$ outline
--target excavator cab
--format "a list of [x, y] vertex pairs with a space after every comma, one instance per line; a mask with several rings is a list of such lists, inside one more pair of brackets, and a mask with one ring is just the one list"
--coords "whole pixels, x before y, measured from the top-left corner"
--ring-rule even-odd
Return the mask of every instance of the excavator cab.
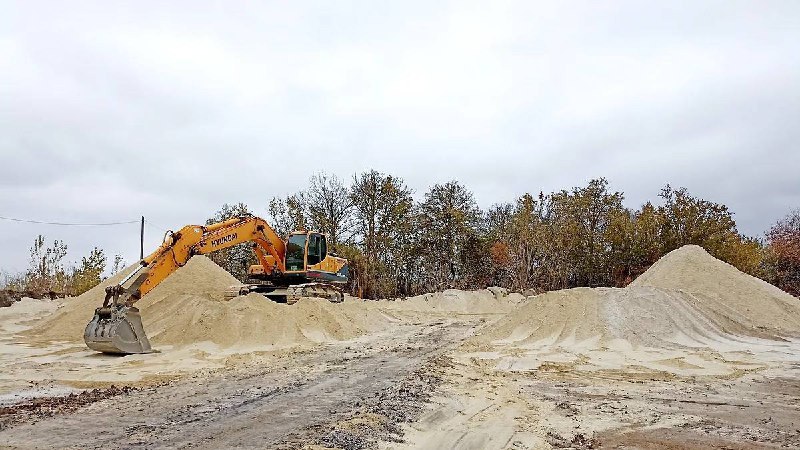
[[327, 239], [326, 234], [314, 232], [298, 231], [289, 235], [287, 239], [285, 267], [287, 276], [298, 276], [311, 281], [323, 280], [327, 282], [342, 283], [347, 281], [348, 271], [347, 260], [328, 252]]

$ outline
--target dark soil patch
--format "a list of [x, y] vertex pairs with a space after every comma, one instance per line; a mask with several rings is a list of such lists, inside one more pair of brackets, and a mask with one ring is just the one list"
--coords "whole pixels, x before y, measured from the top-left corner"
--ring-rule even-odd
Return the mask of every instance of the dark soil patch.
[[137, 388], [129, 387], [117, 387], [113, 385], [109, 388], [88, 390], [63, 396], [45, 397], [38, 397], [26, 402], [15, 404], [10, 406], [0, 407], [0, 431], [9, 428], [18, 423], [27, 422], [33, 423], [40, 419], [54, 416], [61, 413], [72, 412], [85, 406], [104, 399], [137, 391]]

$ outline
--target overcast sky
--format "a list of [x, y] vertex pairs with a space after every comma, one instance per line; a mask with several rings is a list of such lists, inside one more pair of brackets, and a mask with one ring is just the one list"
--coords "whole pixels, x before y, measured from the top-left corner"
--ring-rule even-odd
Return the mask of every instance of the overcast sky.
[[[470, 187], [482, 208], [526, 193], [569, 188], [604, 175], [632, 208], [655, 197], [664, 183], [687, 187], [693, 194], [730, 206], [743, 233], [759, 235], [800, 201], [800, 1], [548, 2], [345, 2], [176, 2], [45, 2], [0, 0], [0, 216], [50, 221], [95, 222], [134, 220], [143, 214], [154, 223], [169, 228], [202, 221], [224, 202], [245, 201], [257, 214], [265, 214], [269, 198], [302, 189], [315, 171], [328, 171], [345, 179], [370, 168], [403, 177], [420, 198], [430, 185], [456, 179]], [[65, 240], [75, 261], [95, 244], [132, 262], [138, 258], [138, 225], [107, 227], [64, 227], [0, 222], [0, 270], [22, 270], [27, 266], [28, 248], [37, 234]], [[162, 231], [148, 228], [148, 251], [156, 246]]]

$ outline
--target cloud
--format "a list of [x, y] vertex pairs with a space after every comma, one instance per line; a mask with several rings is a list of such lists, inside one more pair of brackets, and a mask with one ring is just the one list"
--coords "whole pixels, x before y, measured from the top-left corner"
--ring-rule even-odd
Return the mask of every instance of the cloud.
[[[604, 175], [632, 207], [654, 198], [665, 183], [688, 187], [692, 193], [731, 206], [742, 231], [757, 235], [790, 209], [800, 205], [800, 184], [796, 182], [800, 110], [800, 60], [794, 56], [800, 33], [794, 21], [800, 11], [797, 2], [672, 2], [661, 4], [621, 1], [610, 3], [455, 2], [406, 2], [390, 4], [339, 2], [228, 4], [187, 2], [85, 3], [68, 5], [55, 2], [3, 4], [0, 29], [0, 214], [17, 217], [78, 222], [128, 220], [143, 214], [164, 228], [202, 221], [224, 202], [244, 201], [263, 215], [269, 198], [303, 189], [310, 175], [323, 169], [344, 178], [372, 168], [403, 177], [420, 197], [430, 185], [456, 178], [473, 190], [481, 206], [512, 200], [523, 193], [569, 188]], [[17, 270], [25, 267], [29, 243], [38, 232], [67, 241], [74, 260], [97, 245], [133, 260], [138, 256], [137, 228], [72, 229], [1, 223], [2, 268]], [[148, 239], [150, 248], [161, 238], [154, 228]]]

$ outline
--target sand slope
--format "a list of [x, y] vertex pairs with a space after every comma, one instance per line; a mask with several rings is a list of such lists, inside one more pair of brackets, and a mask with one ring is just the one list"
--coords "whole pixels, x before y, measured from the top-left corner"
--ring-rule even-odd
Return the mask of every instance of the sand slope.
[[800, 334], [800, 301], [785, 293], [714, 258], [698, 246], [686, 246], [665, 256], [628, 288], [579, 288], [550, 292], [537, 296], [482, 333], [483, 341], [560, 342], [594, 340], [603, 345], [617, 339], [626, 339], [630, 344], [668, 347], [683, 344], [691, 345], [731, 339], [731, 334], [774, 339]]
[[660, 259], [652, 267], [633, 282], [630, 287], [651, 287], [688, 293], [690, 297], [695, 297], [697, 306], [707, 314], [715, 313], [726, 317], [731, 321], [747, 327], [774, 331], [779, 334], [800, 334], [800, 300], [772, 285], [760, 279], [743, 273], [734, 267], [713, 257], [701, 247], [694, 245], [687, 245], [671, 252]]
[[483, 349], [501, 349], [502, 356], [496, 352], [487, 352], [481, 357], [499, 360], [498, 367], [528, 370], [552, 363], [580, 364], [605, 368], [635, 366], [691, 374], [713, 373], [724, 374], [751, 367], [754, 360], [795, 358], [796, 337], [800, 336], [800, 301], [712, 257], [698, 246], [687, 246], [666, 255], [637, 281], [626, 288], [578, 288], [546, 293], [532, 298], [498, 321], [482, 330], [471, 342]]

